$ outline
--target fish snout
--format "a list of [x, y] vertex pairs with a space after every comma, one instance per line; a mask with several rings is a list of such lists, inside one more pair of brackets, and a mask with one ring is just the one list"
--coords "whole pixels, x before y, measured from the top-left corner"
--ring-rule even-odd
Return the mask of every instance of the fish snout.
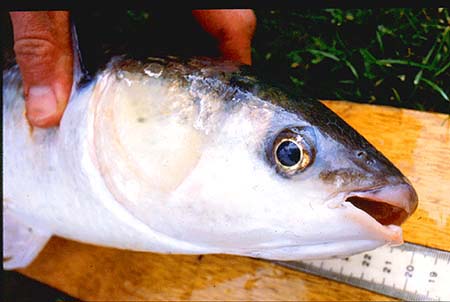
[[407, 218], [411, 216], [418, 206], [418, 197], [416, 192], [407, 179], [403, 177], [404, 181], [400, 183], [362, 191], [350, 192], [347, 196], [345, 201], [364, 211], [375, 219], [380, 223], [384, 225], [396, 225], [400, 226]]

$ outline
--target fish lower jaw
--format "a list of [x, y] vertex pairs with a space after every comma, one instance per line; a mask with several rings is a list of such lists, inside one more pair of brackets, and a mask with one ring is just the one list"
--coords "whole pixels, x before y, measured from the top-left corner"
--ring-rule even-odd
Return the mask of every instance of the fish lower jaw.
[[391, 224], [392, 225], [382, 226], [387, 229], [387, 233], [389, 234], [390, 238], [390, 240], [388, 241], [390, 245], [399, 245], [403, 244], [403, 236], [401, 227], [397, 225]]
[[321, 244], [281, 247], [272, 249], [253, 251], [243, 254], [247, 256], [269, 260], [290, 261], [315, 260], [334, 258], [344, 258], [356, 254], [372, 250], [385, 245], [397, 245], [402, 243], [404, 241], [392, 243], [380, 240], [345, 240], [347, 241], [321, 243]]
[[[340, 238], [336, 238], [331, 241], [292, 244], [293, 245], [276, 246], [261, 248], [263, 247], [256, 248], [252, 250], [240, 251], [238, 254], [271, 260], [282, 260], [287, 261], [325, 259], [340, 257], [345, 257], [359, 253], [375, 249], [382, 246], [389, 245], [395, 246], [403, 244], [402, 228], [396, 225], [389, 225], [385, 226], [380, 224], [370, 217], [370, 222], [366, 225], [367, 229], [365, 233], [355, 238], [350, 239]], [[368, 215], [364, 213], [359, 213], [364, 216]]]

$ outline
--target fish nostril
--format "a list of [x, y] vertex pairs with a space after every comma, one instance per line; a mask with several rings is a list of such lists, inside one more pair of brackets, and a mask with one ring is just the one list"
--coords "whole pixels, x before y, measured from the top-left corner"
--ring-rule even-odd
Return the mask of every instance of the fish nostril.
[[369, 157], [369, 155], [366, 151], [362, 150], [357, 150], [356, 152], [355, 150], [355, 155], [359, 160], [363, 161], [366, 165], [371, 166], [372, 166], [375, 164], [375, 160], [374, 159]]
[[356, 156], [359, 158], [363, 158], [367, 157], [367, 153], [364, 151], [360, 150], [356, 152]]

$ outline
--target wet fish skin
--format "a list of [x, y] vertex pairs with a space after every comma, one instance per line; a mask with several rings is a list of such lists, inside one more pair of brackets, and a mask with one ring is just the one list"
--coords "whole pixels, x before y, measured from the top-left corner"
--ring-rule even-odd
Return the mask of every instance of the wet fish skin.
[[[8, 252], [13, 259], [5, 268], [25, 266], [36, 255], [19, 258], [13, 242], [36, 242], [37, 252], [52, 234], [88, 243], [134, 250], [185, 254], [226, 253], [282, 260], [292, 260], [344, 256], [390, 243], [402, 243], [400, 225], [417, 207], [417, 195], [408, 181], [394, 165], [345, 122], [318, 101], [301, 98], [259, 81], [249, 71], [230, 62], [207, 59], [193, 59], [186, 61], [170, 58], [149, 58], [145, 63], [119, 57], [87, 84], [74, 90], [60, 127], [46, 130], [30, 127], [25, 120], [20, 76], [17, 67], [5, 72], [3, 78], [4, 118], [3, 125], [4, 147], [4, 215], [13, 221], [7, 229], [30, 228], [32, 235], [23, 238], [11, 237]], [[285, 130], [294, 129], [305, 148], [304, 156], [310, 156], [304, 168], [286, 173], [274, 159], [274, 145]], [[390, 205], [382, 208], [385, 213], [372, 213], [371, 203]], [[385, 215], [383, 225], [372, 217]], [[360, 199], [354, 205], [347, 198]], [[403, 215], [390, 217], [390, 211]]]

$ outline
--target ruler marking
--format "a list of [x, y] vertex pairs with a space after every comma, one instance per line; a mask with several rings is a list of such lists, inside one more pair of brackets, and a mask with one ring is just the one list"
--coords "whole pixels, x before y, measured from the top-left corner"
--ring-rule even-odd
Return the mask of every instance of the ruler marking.
[[[450, 270], [450, 266], [445, 269], [446, 263], [450, 263], [450, 252], [413, 244], [407, 243], [400, 247], [383, 247], [370, 253], [372, 258], [376, 258], [384, 263], [383, 271], [379, 272], [376, 267], [371, 266], [361, 265], [359, 258], [368, 252], [358, 255], [350, 256], [350, 261], [329, 260], [315, 263], [294, 261], [289, 262], [277, 261], [275, 262], [293, 269], [323, 277], [340, 282], [403, 300], [411, 301], [431, 300], [435, 301], [440, 300], [449, 300], [446, 288], [437, 277], [435, 284], [426, 284], [422, 291], [421, 287], [415, 287], [415, 280], [428, 279], [428, 269], [426, 265], [424, 270], [420, 269], [422, 266], [427, 264], [426, 258], [435, 256], [435, 265], [444, 266], [443, 270], [447, 269]], [[415, 267], [413, 281], [409, 284], [409, 278], [402, 277], [401, 273], [403, 269], [402, 264], [396, 262], [394, 257], [399, 250], [407, 253], [410, 260], [405, 259], [408, 264]], [[416, 253], [424, 256], [422, 257], [416, 257]], [[443, 289], [444, 297], [439, 294]], [[444, 260], [438, 263], [438, 259]], [[385, 272], [384, 268], [390, 270]], [[383, 274], [378, 277], [378, 273]], [[399, 275], [396, 274], [400, 270]], [[404, 283], [402, 288], [401, 283]]]

